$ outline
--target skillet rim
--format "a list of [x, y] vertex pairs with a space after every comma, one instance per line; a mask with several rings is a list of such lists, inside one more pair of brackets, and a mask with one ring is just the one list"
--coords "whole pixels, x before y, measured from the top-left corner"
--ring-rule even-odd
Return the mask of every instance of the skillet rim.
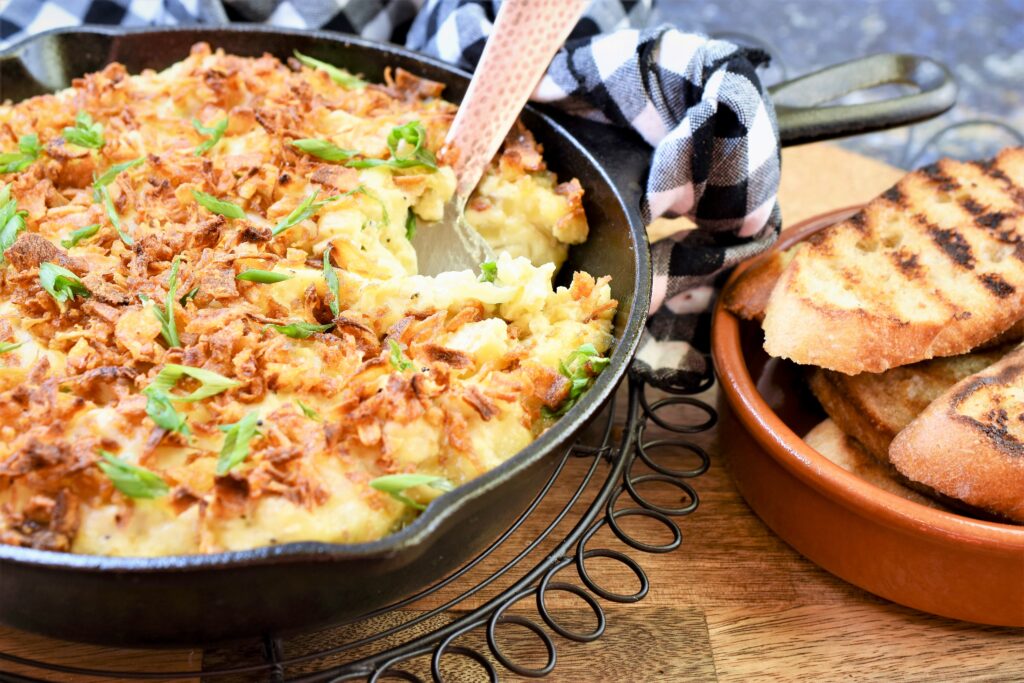
[[[542, 435], [500, 465], [434, 500], [413, 522], [401, 530], [374, 541], [349, 544], [308, 541], [205, 554], [123, 557], [68, 553], [0, 544], [0, 565], [7, 563], [61, 570], [83, 570], [104, 573], [146, 574], [169, 571], [195, 571], [278, 564], [294, 561], [324, 561], [364, 560], [392, 556], [418, 546], [425, 546], [442, 533], [439, 527], [472, 498], [489, 494], [541, 458], [552, 457], [554, 449], [580, 431], [612, 395], [627, 372], [645, 327], [652, 287], [652, 267], [648, 237], [636, 206], [628, 200], [628, 194], [612, 179], [604, 166], [583, 143], [552, 118], [529, 104], [525, 110], [548, 126], [553, 134], [567, 141], [593, 168], [600, 182], [606, 184], [626, 216], [635, 269], [632, 287], [633, 299], [625, 319], [622, 334], [615, 342], [609, 365], [582, 399]], [[80, 26], [53, 29], [24, 38], [0, 52], [0, 61], [18, 60], [21, 52], [35, 43], [53, 35], [101, 35], [113, 38], [142, 34], [194, 34], [193, 40], [214, 42], [216, 33], [263, 34], [301, 37], [329, 42], [341, 47], [356, 46], [381, 53], [384, 58], [394, 55], [433, 67], [467, 83], [471, 74], [442, 61], [392, 44], [336, 32], [250, 25], [205, 25], [126, 28], [85, 24]]]

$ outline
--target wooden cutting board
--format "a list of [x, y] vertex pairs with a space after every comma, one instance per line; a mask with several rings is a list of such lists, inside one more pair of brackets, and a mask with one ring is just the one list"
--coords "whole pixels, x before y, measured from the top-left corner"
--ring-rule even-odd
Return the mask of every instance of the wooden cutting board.
[[[784, 680], [833, 680], [924, 681], [951, 680], [1024, 681], [1024, 632], [979, 626], [926, 615], [874, 597], [820, 570], [776, 538], [743, 503], [722, 466], [715, 430], [697, 437], [713, 458], [709, 472], [692, 482], [702, 499], [698, 511], [683, 521], [684, 545], [676, 553], [638, 556], [651, 581], [650, 595], [636, 605], [604, 604], [608, 620], [607, 633], [595, 643], [579, 645], [558, 638], [558, 666], [551, 680], [571, 681]], [[787, 225], [834, 208], [865, 202], [892, 184], [902, 172], [831, 145], [818, 144], [784, 150], [780, 200]], [[229, 662], [236, 651], [124, 651], [58, 642], [9, 630], [0, 630], [0, 651], [93, 667], [200, 670]], [[551, 609], [570, 623], [576, 620], [584, 630], [589, 614], [577, 601], [552, 599]], [[651, 232], [658, 237], [686, 226], [682, 221], [658, 221]], [[539, 662], [535, 648], [525, 645], [522, 652], [525, 662]], [[0, 671], [30, 672], [0, 662]], [[569, 461], [570, 468], [584, 468], [586, 460]], [[648, 438], [658, 438], [658, 429], [649, 429]], [[51, 680], [77, 680], [68, 676], [54, 676]], [[714, 403], [714, 389], [704, 400]]]

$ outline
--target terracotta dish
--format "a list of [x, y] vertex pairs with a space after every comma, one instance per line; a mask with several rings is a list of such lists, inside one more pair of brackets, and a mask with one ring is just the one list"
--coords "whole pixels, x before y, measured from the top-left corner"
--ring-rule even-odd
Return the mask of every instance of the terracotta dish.
[[[803, 441], [802, 436], [825, 417], [803, 381], [801, 368], [791, 363], [769, 358], [762, 348], [763, 338], [759, 325], [736, 318], [719, 304], [713, 317], [712, 350], [721, 385], [722, 445], [740, 493], [764, 522], [791, 546], [824, 569], [868, 591], [898, 603], [943, 616], [993, 625], [1024, 627], [1024, 527], [978, 520], [918, 504], [873, 486], [829, 461]], [[777, 248], [783, 249], [854, 212], [847, 209], [805, 221], [784, 233]]]

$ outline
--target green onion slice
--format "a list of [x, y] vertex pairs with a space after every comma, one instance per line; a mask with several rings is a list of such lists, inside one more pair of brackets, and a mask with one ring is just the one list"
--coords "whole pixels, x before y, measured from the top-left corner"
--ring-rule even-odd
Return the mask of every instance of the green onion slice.
[[39, 280], [41, 285], [58, 303], [63, 304], [77, 297], [88, 298], [91, 294], [76, 274], [65, 268], [50, 262], [42, 262], [39, 267]]
[[431, 475], [411, 474], [396, 474], [382, 476], [369, 481], [371, 487], [389, 495], [394, 499], [418, 510], [423, 510], [427, 507], [404, 495], [405, 490], [418, 486], [428, 486], [443, 491], [450, 491], [455, 487], [447, 478]]
[[[166, 393], [171, 401], [188, 402], [196, 402], [217, 394], [234, 387], [240, 386], [240, 382], [233, 380], [211, 371], [200, 368], [176, 364], [166, 364], [154, 379], [142, 392], [147, 393], [157, 391]], [[185, 376], [197, 380], [201, 386], [191, 393], [183, 396], [169, 393], [171, 389]]]
[[120, 218], [114, 205], [107, 185], [99, 185], [94, 189], [99, 195], [108, 217], [124, 244], [130, 247], [134, 245], [134, 239], [122, 230]]
[[164, 495], [169, 492], [169, 487], [159, 475], [145, 468], [127, 462], [104, 450], [99, 450], [102, 460], [98, 466], [111, 481], [117, 490], [132, 498], [153, 499]]
[[95, 188], [108, 185], [113, 182], [118, 175], [126, 170], [142, 164], [146, 159], [145, 155], [141, 157], [110, 166], [104, 173], [94, 179], [93, 184]]
[[13, 351], [23, 346], [26, 342], [0, 342], [0, 355]]
[[91, 224], [75, 230], [69, 233], [67, 237], [61, 240], [61, 245], [68, 249], [76, 247], [80, 242], [93, 236], [99, 231], [99, 224]]
[[488, 261], [480, 264], [481, 275], [477, 278], [481, 282], [495, 282], [497, 275], [497, 265], [495, 261]]
[[203, 141], [194, 151], [194, 156], [200, 156], [204, 154], [219, 142], [223, 136], [228, 126], [229, 119], [226, 117], [211, 126], [205, 126], [196, 118], [192, 118], [192, 125], [198, 133], [205, 136], [209, 136], [207, 140]]
[[188, 427], [186, 417], [177, 411], [173, 406], [171, 396], [164, 392], [157, 390], [146, 391], [147, 400], [146, 413], [153, 421], [158, 426], [168, 431], [189, 435], [190, 431]]
[[14, 173], [22, 171], [39, 158], [42, 151], [37, 134], [29, 134], [19, 137], [18, 152], [9, 152], [0, 154], [0, 174]]
[[332, 80], [347, 89], [361, 89], [367, 84], [367, 82], [345, 70], [303, 54], [296, 50], [294, 50], [293, 54], [299, 62], [308, 67], [326, 72]]
[[198, 203], [209, 211], [229, 218], [240, 219], [245, 217], [245, 212], [241, 207], [231, 202], [219, 199], [210, 194], [192, 189], [192, 194]]
[[312, 156], [331, 162], [346, 161], [359, 154], [358, 151], [341, 148], [329, 141], [317, 139], [300, 139], [292, 141], [292, 146]]
[[332, 247], [329, 243], [323, 253], [323, 276], [332, 295], [330, 303], [330, 308], [336, 319], [340, 314], [340, 283], [336, 272], [330, 261], [329, 255]]
[[392, 366], [396, 369], [403, 371], [413, 368], [415, 364], [404, 355], [401, 346], [393, 339], [388, 340], [390, 350], [389, 359]]
[[267, 284], [273, 284], [291, 279], [293, 276], [285, 273], [256, 269], [247, 269], [236, 275], [236, 280]]
[[229, 429], [226, 434], [216, 467], [216, 474], [223, 476], [246, 459], [250, 450], [250, 442], [257, 432], [259, 416], [257, 411], [251, 411]]
[[64, 127], [63, 136], [66, 142], [82, 147], [94, 149], [101, 149], [105, 143], [102, 124], [94, 122], [90, 114], [82, 109], [76, 115], [74, 127]]
[[322, 325], [301, 321], [298, 321], [282, 325], [271, 324], [267, 326], [288, 337], [299, 339], [306, 339], [317, 333], [329, 331], [334, 326], [333, 323]]
[[584, 392], [593, 384], [594, 380], [610, 363], [610, 359], [600, 356], [593, 344], [587, 343], [582, 345], [559, 364], [559, 372], [571, 381], [570, 391], [565, 401], [555, 410], [542, 408], [543, 415], [548, 418], [558, 417], [565, 414], [572, 406], [576, 404]]

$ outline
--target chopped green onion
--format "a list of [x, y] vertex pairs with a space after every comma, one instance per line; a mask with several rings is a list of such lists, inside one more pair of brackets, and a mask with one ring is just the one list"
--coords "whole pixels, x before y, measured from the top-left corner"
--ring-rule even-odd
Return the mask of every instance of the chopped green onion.
[[497, 275], [497, 265], [495, 261], [488, 261], [480, 264], [481, 275], [477, 278], [481, 282], [495, 282]]
[[273, 236], [278, 235], [310, 217], [323, 206], [342, 197], [352, 194], [355, 190], [348, 192], [343, 195], [335, 195], [318, 202], [315, 201], [319, 193], [318, 189], [302, 201], [299, 205], [275, 226], [272, 231]]
[[[437, 169], [436, 158], [430, 150], [424, 147], [426, 140], [426, 130], [419, 121], [412, 121], [403, 125], [393, 128], [389, 134], [386, 141], [391, 157], [385, 160], [379, 159], [355, 159], [347, 161], [344, 165], [354, 168], [367, 168], [383, 166], [400, 169], [418, 166], [424, 166], [433, 170]], [[413, 148], [408, 152], [400, 155], [399, 148], [402, 142]]]
[[[147, 395], [152, 392], [165, 392], [172, 401], [189, 402], [195, 402], [220, 393], [234, 387], [240, 386], [240, 382], [233, 380], [211, 371], [200, 368], [176, 364], [166, 364], [154, 379], [143, 391]], [[183, 396], [170, 394], [170, 390], [176, 385], [179, 380], [187, 376], [200, 382], [200, 387], [191, 393]]]
[[28, 134], [20, 137], [18, 143], [19, 151], [0, 154], [0, 174], [13, 173], [22, 171], [38, 159], [42, 151], [37, 134]]
[[105, 185], [100, 185], [94, 189], [99, 195], [109, 219], [116, 230], [121, 240], [128, 246], [134, 246], [134, 239], [122, 230], [120, 218], [114, 205], [107, 186]]
[[237, 280], [266, 284], [273, 284], [291, 279], [293, 276], [285, 273], [256, 269], [247, 269], [236, 276]]
[[61, 240], [61, 245], [68, 249], [75, 247], [83, 240], [87, 239], [93, 236], [98, 232], [100, 227], [98, 223], [79, 228], [69, 233], [67, 237]]
[[146, 413], [153, 421], [158, 426], [168, 431], [181, 433], [186, 435], [190, 434], [186, 418], [174, 408], [171, 397], [166, 393], [158, 390], [146, 391], [147, 400]]
[[85, 298], [91, 296], [88, 290], [77, 275], [69, 270], [50, 262], [44, 262], [39, 265], [39, 280], [41, 285], [58, 303], [62, 305], [78, 296]]
[[64, 127], [63, 136], [66, 142], [82, 147], [97, 149], [103, 148], [105, 142], [102, 124], [94, 122], [91, 116], [84, 110], [77, 113], [74, 127]]
[[318, 422], [322, 420], [319, 414], [313, 409], [307, 406], [300, 401], [296, 401], [297, 404], [304, 416], [310, 419]]
[[26, 342], [23, 341], [14, 343], [10, 342], [0, 342], [0, 355], [13, 351], [23, 346]]
[[257, 411], [252, 411], [246, 415], [228, 430], [216, 465], [216, 474], [222, 476], [246, 459], [249, 453], [251, 440], [256, 435], [259, 417]]
[[3, 259], [3, 253], [14, 244], [18, 235], [26, 228], [25, 219], [27, 211], [17, 209], [17, 200], [10, 197], [10, 185], [4, 185], [0, 190], [0, 263]]
[[168, 289], [163, 310], [159, 310], [159, 306], [153, 304], [153, 310], [162, 327], [162, 335], [169, 348], [180, 347], [180, 340], [177, 332], [174, 311], [178, 282], [178, 277], [181, 255], [176, 255], [173, 259], [168, 282]]
[[207, 193], [192, 189], [192, 194], [198, 203], [209, 211], [229, 218], [238, 219], [245, 217], [245, 212], [241, 207], [231, 202], [225, 200], [221, 200]]
[[326, 72], [332, 80], [347, 89], [360, 89], [366, 85], [365, 81], [347, 71], [303, 54], [294, 49], [294, 55], [299, 62], [308, 67]]
[[323, 276], [332, 295], [330, 303], [330, 309], [335, 318], [340, 315], [340, 283], [336, 272], [331, 264], [329, 256], [332, 246], [329, 243], [323, 253]]
[[111, 481], [117, 490], [132, 498], [152, 499], [164, 495], [169, 491], [169, 487], [159, 475], [145, 468], [127, 462], [104, 450], [98, 451], [104, 460], [97, 465]]
[[198, 133], [205, 136], [209, 136], [209, 138], [201, 143], [194, 151], [194, 156], [200, 156], [204, 154], [217, 144], [223, 136], [228, 125], [228, 119], [226, 116], [224, 119], [210, 126], [205, 126], [196, 118], [192, 118], [192, 125]]
[[293, 146], [306, 153], [329, 162], [346, 161], [359, 154], [359, 151], [343, 149], [328, 141], [317, 139], [300, 139], [292, 142]]
[[[113, 182], [118, 175], [124, 171], [139, 165], [145, 161], [146, 156], [142, 156], [135, 159], [110, 166], [103, 174], [95, 178], [93, 184], [95, 188], [108, 185]], [[94, 191], [94, 196], [98, 202], [99, 199]]]
[[283, 325], [272, 324], [267, 326], [288, 337], [299, 339], [307, 339], [316, 333], [328, 331], [333, 327], [333, 323], [330, 324], [320, 325], [303, 321], [298, 321]]
[[411, 208], [410, 208], [407, 214], [405, 226], [406, 230], [406, 236], [409, 241], [413, 239], [416, 233], [417, 224], [417, 220], [415, 215]]
[[543, 415], [548, 418], [558, 417], [565, 414], [572, 406], [576, 404], [583, 393], [592, 385], [594, 380], [610, 363], [610, 359], [600, 356], [593, 344], [587, 343], [582, 345], [558, 365], [560, 373], [572, 381], [567, 398], [560, 407], [555, 410], [551, 410], [546, 407], [542, 408]]
[[11, 201], [11, 193], [10, 184], [5, 184], [0, 187], [0, 225], [12, 216], [16, 210], [16, 201], [10, 208], [7, 206]]
[[[424, 166], [432, 170], [438, 169], [435, 155], [426, 147], [426, 130], [419, 121], [412, 121], [402, 125], [394, 127], [385, 140], [391, 156], [387, 159], [367, 158], [352, 158], [361, 155], [358, 151], [341, 148], [329, 141], [317, 139], [302, 139], [293, 141], [293, 146], [311, 155], [330, 162], [343, 162], [346, 167], [357, 168], [387, 167], [397, 169], [403, 169], [418, 166]], [[412, 150], [403, 152], [403, 143]]]
[[409, 474], [395, 474], [378, 477], [370, 481], [370, 486], [376, 490], [386, 493], [396, 500], [418, 510], [423, 510], [427, 507], [404, 495], [405, 490], [418, 486], [428, 486], [443, 491], [450, 491], [455, 487], [447, 478], [431, 475]]
[[393, 339], [389, 339], [390, 354], [389, 359], [392, 366], [400, 371], [404, 371], [413, 368], [415, 364], [404, 355], [401, 346]]

